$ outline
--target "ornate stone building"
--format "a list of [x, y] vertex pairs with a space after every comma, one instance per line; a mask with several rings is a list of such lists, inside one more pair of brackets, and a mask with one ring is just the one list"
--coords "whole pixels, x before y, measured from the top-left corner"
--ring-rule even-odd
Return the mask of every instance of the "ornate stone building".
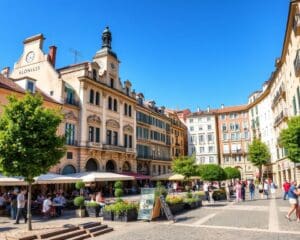
[[131, 84], [128, 80], [122, 83], [119, 77], [119, 61], [116, 54], [112, 51], [111, 47], [112, 35], [107, 27], [102, 34], [102, 47], [95, 55], [92, 62], [85, 62], [64, 67], [59, 69], [55, 69], [55, 65], [56, 47], [51, 47], [48, 54], [43, 53], [43, 44], [44, 38], [42, 34], [29, 38], [24, 41], [24, 50], [22, 55], [15, 65], [10, 77], [17, 83], [21, 77], [34, 78], [35, 80], [34, 84], [50, 97], [69, 109], [65, 112], [66, 122], [63, 130], [67, 135], [67, 139], [66, 143], [68, 147], [66, 159], [62, 159], [60, 166], [56, 166], [61, 173], [68, 173], [80, 171], [102, 171], [125, 172], [136, 172], [136, 167], [135, 148], [136, 142], [135, 138], [136, 134], [136, 101], [134, 92], [131, 89]]

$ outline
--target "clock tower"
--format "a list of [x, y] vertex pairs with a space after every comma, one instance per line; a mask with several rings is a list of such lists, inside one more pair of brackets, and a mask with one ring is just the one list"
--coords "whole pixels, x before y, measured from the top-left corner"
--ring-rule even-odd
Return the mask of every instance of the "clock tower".
[[[112, 44], [112, 35], [110, 30], [107, 26], [102, 33], [102, 44], [101, 48], [96, 54], [93, 59], [94, 62], [97, 62], [100, 67], [99, 72], [100, 75], [106, 74], [105, 78], [108, 85], [111, 81], [112, 78], [115, 83], [119, 83], [119, 64], [120, 62], [117, 57], [116, 53], [112, 51], [111, 42]], [[120, 86], [120, 84], [116, 84], [116, 88], [122, 87]]]

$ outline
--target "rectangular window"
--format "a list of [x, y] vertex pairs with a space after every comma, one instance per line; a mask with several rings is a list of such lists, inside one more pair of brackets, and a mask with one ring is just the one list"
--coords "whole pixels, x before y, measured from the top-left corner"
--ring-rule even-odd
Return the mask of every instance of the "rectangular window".
[[27, 81], [27, 89], [30, 93], [34, 93], [34, 83], [31, 81]]
[[204, 147], [200, 147], [199, 150], [200, 153], [204, 153], [205, 152], [205, 148]]
[[230, 130], [233, 131], [235, 130], [235, 126], [234, 123], [230, 123]]
[[210, 130], [212, 129], [212, 126], [211, 125], [207, 125], [207, 129]]
[[208, 134], [207, 137], [208, 142], [214, 141], [213, 140], [213, 135], [212, 134]]
[[199, 143], [203, 143], [204, 141], [204, 135], [202, 134], [200, 135], [199, 136]]
[[213, 146], [209, 146], [208, 150], [210, 154], [211, 153], [214, 152], [214, 147]]
[[107, 143], [108, 145], [112, 145], [112, 131], [111, 130], [107, 130]]
[[89, 130], [89, 140], [90, 142], [94, 142], [94, 127], [91, 127], [90, 125]]
[[95, 103], [97, 105], [101, 104], [100, 103], [100, 96], [99, 92], [96, 92]]
[[226, 133], [223, 134], [223, 139], [224, 141], [228, 140], [228, 134]]
[[132, 148], [132, 137], [133, 136], [129, 135], [129, 148]]
[[100, 141], [100, 128], [95, 128], [96, 132], [94, 133], [96, 134], [95, 138], [95, 142], [99, 143]]
[[226, 131], [227, 129], [227, 127], [225, 123], [223, 123], [222, 126], [222, 131]]
[[118, 132], [114, 131], [113, 134], [113, 145], [117, 146], [118, 144]]
[[67, 159], [73, 159], [73, 153], [71, 152], [67, 152]]
[[124, 147], [128, 148], [126, 147], [128, 147], [128, 141], [127, 143], [128, 137], [128, 135], [126, 134], [124, 134]]
[[192, 126], [190, 126], [190, 131], [194, 131], [194, 127]]
[[66, 123], [65, 126], [65, 132], [66, 140], [66, 144], [71, 145], [75, 145], [75, 126], [74, 124]]

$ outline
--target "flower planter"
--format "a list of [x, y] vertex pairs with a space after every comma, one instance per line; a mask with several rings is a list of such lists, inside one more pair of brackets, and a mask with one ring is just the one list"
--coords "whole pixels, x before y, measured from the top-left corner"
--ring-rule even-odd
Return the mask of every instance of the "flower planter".
[[119, 221], [123, 222], [136, 221], [137, 219], [138, 214], [137, 213], [136, 209], [132, 209], [130, 210], [125, 212], [119, 215], [115, 215], [114, 217], [114, 221]]
[[86, 209], [89, 217], [98, 217], [99, 215], [100, 210], [100, 206], [95, 207], [91, 207], [87, 206]]
[[114, 213], [109, 211], [103, 211], [103, 219], [105, 220], [114, 221]]
[[184, 209], [184, 205], [186, 204], [182, 203], [177, 203], [179, 204], [170, 204], [169, 206], [172, 213], [173, 214], [175, 214], [183, 211]]
[[86, 211], [85, 208], [81, 208], [83, 209], [76, 209], [76, 216], [81, 218], [86, 216], [85, 211]]

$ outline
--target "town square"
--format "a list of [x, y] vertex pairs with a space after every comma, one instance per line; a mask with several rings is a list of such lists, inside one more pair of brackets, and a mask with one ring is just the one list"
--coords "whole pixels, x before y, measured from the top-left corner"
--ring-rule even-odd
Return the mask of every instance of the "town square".
[[232, 1], [133, 0], [104, 2], [93, 0], [84, 1], [56, 0], [14, 2], [1, 0], [0, 25], [3, 33], [0, 45], [0, 240], [26, 240], [37, 239], [60, 240], [102, 239], [106, 240], [207, 239], [300, 239], [300, 0], [236, 2]]

